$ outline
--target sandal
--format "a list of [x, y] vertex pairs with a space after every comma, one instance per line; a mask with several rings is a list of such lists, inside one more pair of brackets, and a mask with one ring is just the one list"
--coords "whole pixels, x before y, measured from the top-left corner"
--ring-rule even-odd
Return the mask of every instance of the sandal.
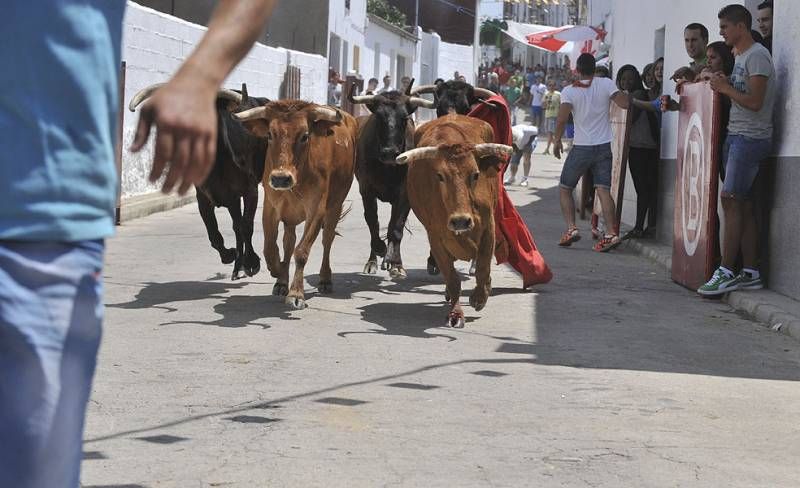
[[621, 242], [621, 241], [618, 235], [611, 234], [607, 234], [592, 248], [597, 252], [607, 252], [617, 247]]
[[558, 244], [559, 246], [564, 247], [569, 247], [573, 243], [579, 241], [581, 238], [579, 231], [577, 227], [570, 227], [562, 236]]

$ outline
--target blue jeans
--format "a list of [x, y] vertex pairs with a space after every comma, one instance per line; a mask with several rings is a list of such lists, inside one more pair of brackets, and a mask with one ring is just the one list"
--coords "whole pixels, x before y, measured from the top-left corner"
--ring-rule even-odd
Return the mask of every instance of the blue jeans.
[[533, 136], [525, 147], [514, 152], [510, 160], [510, 166], [518, 166], [521, 161], [524, 154], [527, 153], [531, 153], [535, 150], [537, 143], [537, 136]]
[[580, 177], [584, 175], [588, 169], [592, 170], [594, 181], [594, 186], [607, 189], [611, 189], [612, 157], [612, 153], [610, 143], [590, 146], [573, 146], [568, 155], [563, 167], [560, 180], [560, 187], [572, 190], [576, 187]]
[[84, 419], [101, 336], [103, 240], [74, 243], [18, 242], [0, 241], [0, 485], [18, 488], [76, 488], [79, 484]]
[[755, 139], [740, 135], [730, 134], [726, 137], [723, 147], [723, 162], [725, 170], [725, 175], [722, 192], [740, 200], [751, 198], [753, 184], [758, 174], [761, 162], [767, 158], [771, 149], [771, 139]]

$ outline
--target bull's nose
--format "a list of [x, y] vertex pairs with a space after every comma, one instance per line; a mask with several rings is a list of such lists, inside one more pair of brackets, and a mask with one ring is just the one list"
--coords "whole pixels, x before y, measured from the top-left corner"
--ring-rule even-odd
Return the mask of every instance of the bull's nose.
[[290, 175], [280, 174], [270, 175], [270, 185], [273, 189], [280, 190], [287, 190], [291, 189], [294, 185], [293, 177]]
[[380, 158], [382, 162], [394, 164], [397, 156], [402, 152], [394, 148], [385, 148], [380, 150]]
[[457, 215], [451, 217], [449, 221], [449, 228], [454, 232], [459, 233], [468, 231], [473, 228], [474, 224], [472, 217], [467, 215]]

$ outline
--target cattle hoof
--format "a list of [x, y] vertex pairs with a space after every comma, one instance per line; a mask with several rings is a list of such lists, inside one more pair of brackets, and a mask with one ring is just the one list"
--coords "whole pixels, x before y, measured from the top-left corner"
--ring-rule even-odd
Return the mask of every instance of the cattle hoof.
[[376, 255], [384, 258], [387, 252], [387, 247], [385, 242], [381, 240], [377, 240], [379, 241], [374, 241], [371, 245], [372, 250]]
[[363, 272], [366, 274], [376, 274], [377, 272], [378, 266], [377, 261], [369, 260], [365, 265]]
[[470, 276], [474, 276], [476, 273], [476, 269], [477, 265], [475, 260], [472, 260], [471, 263], [469, 270], [469, 274]]
[[317, 288], [319, 293], [324, 294], [329, 294], [333, 292], [333, 287], [332, 282], [328, 281], [324, 282], [319, 283]]
[[389, 270], [389, 274], [392, 279], [397, 279], [401, 280], [407, 278], [407, 271], [401, 266], [397, 265], [393, 265]]
[[470, 296], [469, 301], [470, 305], [477, 311], [482, 310], [485, 306], [489, 298], [483, 293], [479, 294], [474, 291]]
[[275, 296], [286, 296], [288, 293], [288, 286], [285, 284], [280, 283], [276, 283], [273, 288], [272, 294]]
[[390, 264], [385, 258], [382, 260], [381, 269], [385, 271], [390, 270], [391, 266], [391, 262]]
[[287, 296], [285, 303], [291, 307], [296, 310], [302, 310], [308, 307], [303, 297], [297, 297]]
[[257, 255], [253, 254], [253, 255], [245, 257], [244, 270], [247, 276], [251, 277], [257, 274], [260, 270], [260, 264], [261, 260]]
[[223, 264], [230, 264], [235, 261], [237, 257], [237, 253], [236, 249], [225, 249], [219, 253]]
[[446, 327], [447, 326], [454, 328], [464, 328], [465, 324], [464, 316], [461, 313], [451, 312], [448, 316]]

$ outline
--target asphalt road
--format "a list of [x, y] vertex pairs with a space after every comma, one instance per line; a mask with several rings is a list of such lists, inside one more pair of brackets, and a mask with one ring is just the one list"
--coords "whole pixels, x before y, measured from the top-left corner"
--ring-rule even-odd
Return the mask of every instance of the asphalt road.
[[[315, 292], [322, 246], [315, 245], [307, 270], [308, 309], [294, 312], [270, 294], [274, 281], [265, 270], [253, 278], [234, 282], [209, 245], [195, 205], [126, 223], [109, 243], [106, 273], [106, 326], [85, 432], [83, 486], [114, 488], [209, 487], [795, 487], [800, 485], [800, 348], [798, 343], [741, 317], [719, 302], [705, 300], [671, 282], [662, 269], [629, 251], [594, 254], [589, 238], [566, 250], [555, 246], [562, 230], [556, 189], [560, 163], [537, 155], [531, 187], [510, 190], [554, 272], [554, 281], [524, 293], [519, 277], [505, 266], [493, 267], [493, 295], [481, 313], [466, 307], [467, 327], [457, 330], [444, 327], [446, 311], [440, 278], [426, 275], [427, 240], [421, 225], [412, 217], [402, 251], [410, 277], [392, 283], [384, 270], [375, 276], [362, 275], [369, 241], [355, 184], [350, 193], [354, 210], [342, 224], [333, 248], [334, 295], [322, 296]], [[221, 210], [218, 215], [230, 242], [229, 221]], [[381, 223], [386, 225], [388, 206], [381, 206]], [[465, 281], [463, 304], [474, 281]], [[260, 218], [255, 245], [261, 249]]]

